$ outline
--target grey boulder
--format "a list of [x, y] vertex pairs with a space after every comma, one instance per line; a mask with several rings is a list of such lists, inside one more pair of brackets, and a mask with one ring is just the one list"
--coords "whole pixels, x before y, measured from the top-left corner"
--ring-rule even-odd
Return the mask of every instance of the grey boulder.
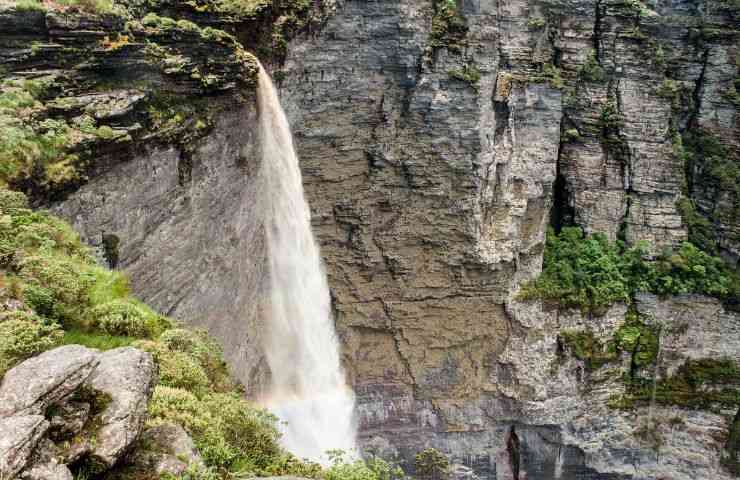
[[0, 385], [0, 417], [32, 415], [43, 415], [48, 407], [75, 391], [88, 377], [98, 364], [99, 352], [77, 345], [67, 345], [45, 352], [14, 367], [6, 373]]
[[11, 479], [26, 466], [36, 446], [49, 427], [49, 423], [41, 415], [24, 415], [0, 419], [0, 462], [0, 479]]
[[102, 353], [99, 357], [100, 363], [84, 384], [84, 388], [107, 396], [107, 404], [99, 415], [100, 427], [97, 431], [96, 438], [90, 455], [98, 464], [111, 468], [140, 435], [146, 418], [148, 401], [156, 381], [156, 366], [150, 354], [132, 347], [122, 347]]
[[149, 428], [142, 434], [136, 449], [129, 457], [127, 463], [132, 466], [135, 470], [148, 472], [158, 477], [165, 474], [169, 474], [177, 476], [183, 474], [189, 466], [204, 467], [202, 459], [188, 433], [179, 425], [166, 423]]

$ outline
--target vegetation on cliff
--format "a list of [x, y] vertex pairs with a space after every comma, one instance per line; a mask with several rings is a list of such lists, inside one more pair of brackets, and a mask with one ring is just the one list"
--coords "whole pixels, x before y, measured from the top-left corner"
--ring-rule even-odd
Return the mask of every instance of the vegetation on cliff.
[[611, 242], [601, 233], [585, 235], [579, 227], [565, 227], [558, 235], [552, 229], [548, 231], [542, 273], [538, 278], [522, 287], [520, 298], [525, 299], [542, 299], [567, 308], [580, 308], [585, 312], [601, 313], [614, 302], [630, 303], [636, 292], [650, 292], [662, 295], [694, 293], [725, 297], [734, 289], [732, 274], [721, 259], [705, 253], [689, 242], [684, 242], [677, 251], [666, 251], [653, 260], [648, 258], [646, 243], [629, 246], [620, 241]]

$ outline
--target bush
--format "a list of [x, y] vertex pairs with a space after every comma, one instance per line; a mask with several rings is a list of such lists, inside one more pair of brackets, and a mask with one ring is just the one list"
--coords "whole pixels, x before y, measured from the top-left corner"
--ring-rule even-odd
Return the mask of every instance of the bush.
[[268, 467], [281, 457], [282, 451], [278, 444], [279, 434], [276, 427], [277, 419], [270, 414], [253, 406], [235, 394], [211, 394], [199, 399], [193, 394], [182, 389], [163, 386], [157, 386], [149, 406], [150, 422], [155, 424], [167, 421], [173, 421], [182, 425], [192, 436], [207, 465], [214, 467], [227, 468], [237, 465], [242, 472], [246, 469], [256, 473], [261, 468]]
[[233, 384], [230, 378], [227, 366], [223, 359], [221, 347], [202, 330], [191, 330], [183, 328], [174, 328], [164, 332], [158, 340], [168, 348], [173, 351], [186, 353], [198, 361], [210, 380], [213, 388], [217, 391], [227, 391], [233, 388]]
[[586, 311], [600, 312], [613, 303], [621, 301], [628, 302], [630, 298], [630, 292], [625, 278], [620, 268], [620, 253], [617, 246], [609, 242], [603, 234], [596, 234], [585, 237], [579, 227], [564, 228], [558, 236], [552, 229], [548, 231], [544, 259], [543, 271], [539, 278], [523, 287], [521, 295], [523, 299], [540, 298], [553, 301], [564, 307], [580, 307]]
[[629, 248], [620, 241], [611, 242], [602, 234], [584, 235], [579, 227], [566, 227], [557, 235], [552, 229], [548, 230], [542, 273], [537, 279], [524, 285], [520, 293], [520, 299], [543, 299], [567, 308], [579, 307], [585, 312], [603, 313], [608, 306], [616, 302], [630, 303], [635, 293], [642, 291], [655, 293], [660, 295], [694, 293], [723, 297], [729, 294], [732, 287], [732, 276], [720, 258], [706, 254], [690, 243], [684, 242], [676, 252], [668, 251], [652, 262], [647, 259], [647, 245], [643, 242]]
[[36, 315], [20, 311], [16, 311], [0, 317], [0, 378], [10, 368], [21, 361], [55, 346], [59, 343], [63, 334], [59, 326], [54, 323], [46, 323]]
[[152, 330], [156, 321], [144, 310], [130, 300], [114, 300], [94, 307], [90, 312], [90, 318], [92, 325], [111, 335], [119, 335], [137, 337], [147, 337]]
[[429, 480], [438, 480], [445, 477], [449, 469], [449, 462], [446, 456], [434, 448], [428, 448], [418, 453], [415, 457], [415, 468], [417, 475], [421, 478]]
[[197, 361], [186, 354], [181, 352], [167, 352], [157, 357], [160, 368], [160, 383], [163, 385], [178, 388], [182, 388], [192, 392], [197, 395], [201, 395], [207, 390], [210, 385], [208, 377], [205, 371]]
[[392, 466], [383, 460], [377, 457], [370, 457], [366, 462], [362, 460], [348, 460], [344, 451], [340, 450], [328, 451], [332, 465], [324, 472], [323, 478], [326, 480], [388, 480], [404, 478], [403, 472], [400, 468]]
[[17, 263], [20, 278], [27, 284], [42, 288], [53, 297], [54, 304], [52, 316], [63, 323], [71, 323], [79, 319], [84, 311], [89, 306], [87, 293], [92, 284], [93, 279], [88, 273], [88, 266], [70, 257], [55, 254], [51, 252], [46, 251], [25, 257]]

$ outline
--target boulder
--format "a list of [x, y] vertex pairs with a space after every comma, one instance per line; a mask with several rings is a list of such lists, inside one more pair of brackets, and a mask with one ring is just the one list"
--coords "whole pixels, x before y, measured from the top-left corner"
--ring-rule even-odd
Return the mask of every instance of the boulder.
[[143, 432], [135, 450], [129, 457], [127, 462], [134, 470], [151, 474], [157, 478], [164, 474], [170, 474], [176, 476], [183, 474], [189, 466], [204, 467], [203, 462], [191, 438], [181, 426], [169, 423], [151, 427]]
[[25, 467], [38, 443], [49, 427], [49, 423], [41, 415], [24, 415], [0, 419], [0, 462], [0, 479], [11, 479]]
[[140, 435], [146, 418], [148, 400], [156, 381], [156, 366], [150, 354], [131, 347], [125, 347], [107, 351], [99, 356], [100, 363], [82, 387], [103, 397], [103, 409], [96, 421], [100, 426], [95, 435], [95, 441], [89, 456], [97, 463], [107, 468], [111, 468]]
[[0, 385], [0, 418], [14, 416], [44, 415], [48, 407], [75, 391], [89, 376], [98, 364], [99, 352], [77, 345], [67, 345], [45, 352], [14, 367], [6, 373]]
[[21, 474], [20, 478], [24, 480], [72, 480], [73, 477], [71, 471], [64, 465], [59, 463], [58, 456], [59, 450], [55, 444], [49, 439], [42, 439], [36, 447], [33, 457], [29, 462], [29, 464]]

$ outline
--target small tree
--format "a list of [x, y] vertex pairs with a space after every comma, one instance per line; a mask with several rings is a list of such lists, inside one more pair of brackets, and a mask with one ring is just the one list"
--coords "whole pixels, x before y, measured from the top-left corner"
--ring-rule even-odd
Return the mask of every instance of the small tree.
[[449, 468], [449, 462], [445, 455], [433, 448], [428, 448], [418, 453], [415, 457], [415, 469], [418, 477], [423, 479], [432, 480], [441, 480], [447, 476]]

